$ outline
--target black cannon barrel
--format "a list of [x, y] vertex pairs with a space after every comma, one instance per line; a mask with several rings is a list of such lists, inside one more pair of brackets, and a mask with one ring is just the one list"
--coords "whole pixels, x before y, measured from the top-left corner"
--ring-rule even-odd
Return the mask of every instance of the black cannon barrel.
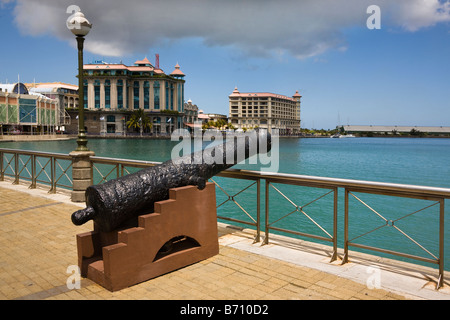
[[189, 185], [196, 185], [200, 190], [204, 188], [208, 179], [242, 161], [258, 153], [271, 151], [271, 136], [264, 129], [250, 134], [237, 135], [229, 141], [179, 158], [167, 161], [157, 166], [146, 168], [134, 173], [97, 185], [89, 186], [86, 191], [86, 208], [72, 213], [72, 222], [76, 225], [81, 225], [90, 220], [94, 221], [99, 231], [107, 232], [117, 229], [127, 222], [137, 218], [141, 214], [153, 212], [155, 202], [169, 199], [169, 189]]

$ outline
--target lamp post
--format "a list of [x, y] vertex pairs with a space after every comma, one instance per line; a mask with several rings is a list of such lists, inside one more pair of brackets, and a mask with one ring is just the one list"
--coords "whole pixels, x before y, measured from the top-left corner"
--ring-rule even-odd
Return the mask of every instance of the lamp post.
[[77, 40], [78, 54], [78, 61], [79, 99], [78, 116], [79, 120], [78, 131], [77, 147], [76, 151], [89, 151], [87, 144], [87, 140], [84, 127], [84, 94], [83, 71], [83, 50], [84, 38], [89, 32], [92, 26], [81, 11], [78, 11], [71, 16], [67, 21], [67, 26], [71, 32], [75, 35]]
[[72, 158], [72, 187], [71, 200], [74, 202], [86, 202], [85, 192], [88, 186], [93, 185], [92, 168], [90, 157], [95, 155], [95, 152], [89, 150], [87, 146], [87, 140], [84, 127], [84, 94], [83, 71], [83, 48], [84, 38], [89, 32], [92, 26], [81, 11], [78, 6], [73, 5], [68, 7], [68, 13], [72, 11], [77, 11], [69, 17], [66, 24], [70, 31], [76, 36], [78, 48], [78, 72], [79, 88], [78, 92], [79, 97], [78, 116], [78, 133], [77, 146], [76, 150], [71, 152], [70, 155]]

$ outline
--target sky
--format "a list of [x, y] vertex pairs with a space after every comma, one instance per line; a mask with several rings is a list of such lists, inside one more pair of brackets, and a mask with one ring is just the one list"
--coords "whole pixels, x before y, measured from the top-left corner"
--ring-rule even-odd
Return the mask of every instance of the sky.
[[154, 64], [156, 54], [160, 55], [160, 67], [167, 73], [172, 73], [177, 62], [186, 75], [185, 96], [206, 113], [229, 114], [228, 97], [236, 86], [240, 92], [268, 92], [291, 96], [298, 90], [302, 96], [301, 115], [303, 128], [332, 129], [339, 125], [373, 125], [450, 126], [450, 0], [187, 0], [0, 0], [0, 83], [27, 82], [61, 82], [77, 84], [77, 55], [75, 38], [65, 24], [72, 13], [68, 6], [78, 6], [93, 26], [85, 41], [84, 62], [91, 63], [98, 60], [129, 65], [146, 57]]

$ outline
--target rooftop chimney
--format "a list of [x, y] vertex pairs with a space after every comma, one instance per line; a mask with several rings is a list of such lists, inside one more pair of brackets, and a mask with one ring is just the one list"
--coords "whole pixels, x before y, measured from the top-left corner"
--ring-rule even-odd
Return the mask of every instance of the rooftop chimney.
[[159, 65], [159, 54], [156, 54], [155, 66], [158, 70], [160, 68]]

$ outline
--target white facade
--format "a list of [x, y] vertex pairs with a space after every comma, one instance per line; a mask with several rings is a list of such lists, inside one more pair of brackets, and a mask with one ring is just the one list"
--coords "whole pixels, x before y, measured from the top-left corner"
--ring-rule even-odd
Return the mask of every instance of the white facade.
[[236, 87], [233, 92], [229, 97], [229, 107], [231, 124], [238, 129], [251, 129], [256, 127], [266, 129], [270, 132], [274, 129], [278, 129], [280, 134], [284, 135], [295, 134], [299, 134], [301, 121], [300, 116], [300, 103], [301, 96], [297, 91], [295, 95], [291, 97], [270, 93], [258, 93], [252, 92], [240, 93]]

